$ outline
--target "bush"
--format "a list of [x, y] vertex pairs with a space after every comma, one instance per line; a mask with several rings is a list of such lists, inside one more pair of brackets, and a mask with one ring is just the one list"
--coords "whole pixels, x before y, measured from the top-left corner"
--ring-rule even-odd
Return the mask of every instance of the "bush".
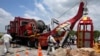
[[0, 35], [0, 39], [2, 36], [3, 35]]

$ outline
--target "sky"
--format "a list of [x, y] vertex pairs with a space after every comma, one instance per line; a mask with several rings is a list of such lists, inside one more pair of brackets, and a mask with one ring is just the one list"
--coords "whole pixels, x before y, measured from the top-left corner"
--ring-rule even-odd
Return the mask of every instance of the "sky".
[[[42, 20], [46, 23], [44, 24], [48, 24], [50, 23], [50, 19], [53, 18], [57, 19], [59, 21], [64, 22], [65, 20], [69, 20], [71, 18], [75, 16], [78, 10], [79, 4], [81, 0], [0, 0], [0, 32], [6, 32], [5, 27], [5, 26], [9, 24], [10, 21], [14, 20], [14, 18], [19, 16], [20, 17], [28, 18], [31, 19]], [[93, 21], [94, 29], [95, 30], [100, 30], [100, 23], [99, 25], [100, 19], [99, 21], [100, 17], [100, 9], [99, 4], [100, 6], [100, 0], [85, 0], [87, 1], [88, 15]], [[74, 28], [75, 30], [77, 27], [77, 23]], [[62, 15], [65, 11], [66, 13], [63, 15]]]

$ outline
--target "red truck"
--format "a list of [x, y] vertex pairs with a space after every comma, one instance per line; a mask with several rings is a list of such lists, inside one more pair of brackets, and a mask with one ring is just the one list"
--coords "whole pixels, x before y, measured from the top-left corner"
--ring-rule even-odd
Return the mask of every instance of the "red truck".
[[[48, 36], [52, 35], [50, 34], [51, 32], [54, 37], [56, 41], [60, 41], [62, 38], [63, 40], [63, 38], [66, 34], [65, 33], [66, 31], [65, 30], [61, 31], [63, 30], [59, 31], [62, 33], [58, 34], [60, 32], [56, 30], [60, 28], [62, 29], [63, 28], [64, 30], [64, 26], [65, 28], [68, 24], [69, 22], [70, 24], [69, 28], [72, 30], [76, 22], [82, 17], [84, 8], [84, 2], [80, 2], [80, 4], [78, 12], [74, 17], [62, 23], [59, 23], [58, 26], [53, 29], [54, 30], [49, 31], [50, 27], [49, 27], [46, 25], [45, 24], [42, 20], [28, 19], [19, 17], [15, 17], [14, 21], [10, 21], [10, 24], [5, 28], [7, 28], [7, 32], [11, 34], [13, 36], [13, 40], [17, 40], [17, 39], [24, 43], [27, 43], [28, 46], [34, 45], [37, 49], [37, 45], [39, 41], [42, 47], [44, 46], [48, 46], [47, 40]], [[48, 29], [48, 32], [44, 33], [42, 32], [46, 29]]]
[[[30, 46], [30, 42], [35, 41], [36, 42], [37, 41], [36, 38], [31, 38], [30, 36], [38, 33], [42, 33], [45, 28], [46, 25], [45, 24], [42, 20], [29, 19], [20, 17], [14, 17], [16, 18], [12, 21], [10, 21], [10, 24], [6, 26], [7, 32], [8, 34], [9, 32], [12, 36], [14, 41], [15, 40], [20, 40], [20, 41], [28, 44], [28, 46]], [[31, 45], [32, 45], [32, 44], [31, 43]]]

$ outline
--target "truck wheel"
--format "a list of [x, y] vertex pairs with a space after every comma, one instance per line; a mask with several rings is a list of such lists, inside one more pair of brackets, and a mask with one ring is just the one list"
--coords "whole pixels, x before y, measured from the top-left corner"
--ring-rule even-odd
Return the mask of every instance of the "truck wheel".
[[31, 41], [27, 41], [27, 45], [28, 47], [32, 47], [32, 42]]
[[35, 41], [34, 46], [37, 50], [38, 47], [38, 41]]

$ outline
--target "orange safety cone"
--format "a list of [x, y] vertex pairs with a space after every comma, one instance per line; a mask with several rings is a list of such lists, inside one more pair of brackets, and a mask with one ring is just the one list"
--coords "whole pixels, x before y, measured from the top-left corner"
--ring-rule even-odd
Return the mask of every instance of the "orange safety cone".
[[21, 55], [17, 52], [19, 51], [17, 48], [15, 56], [19, 56]]
[[27, 47], [25, 51], [25, 56], [29, 56], [29, 52]]
[[38, 56], [43, 56], [41, 48], [40, 43], [38, 43]]

